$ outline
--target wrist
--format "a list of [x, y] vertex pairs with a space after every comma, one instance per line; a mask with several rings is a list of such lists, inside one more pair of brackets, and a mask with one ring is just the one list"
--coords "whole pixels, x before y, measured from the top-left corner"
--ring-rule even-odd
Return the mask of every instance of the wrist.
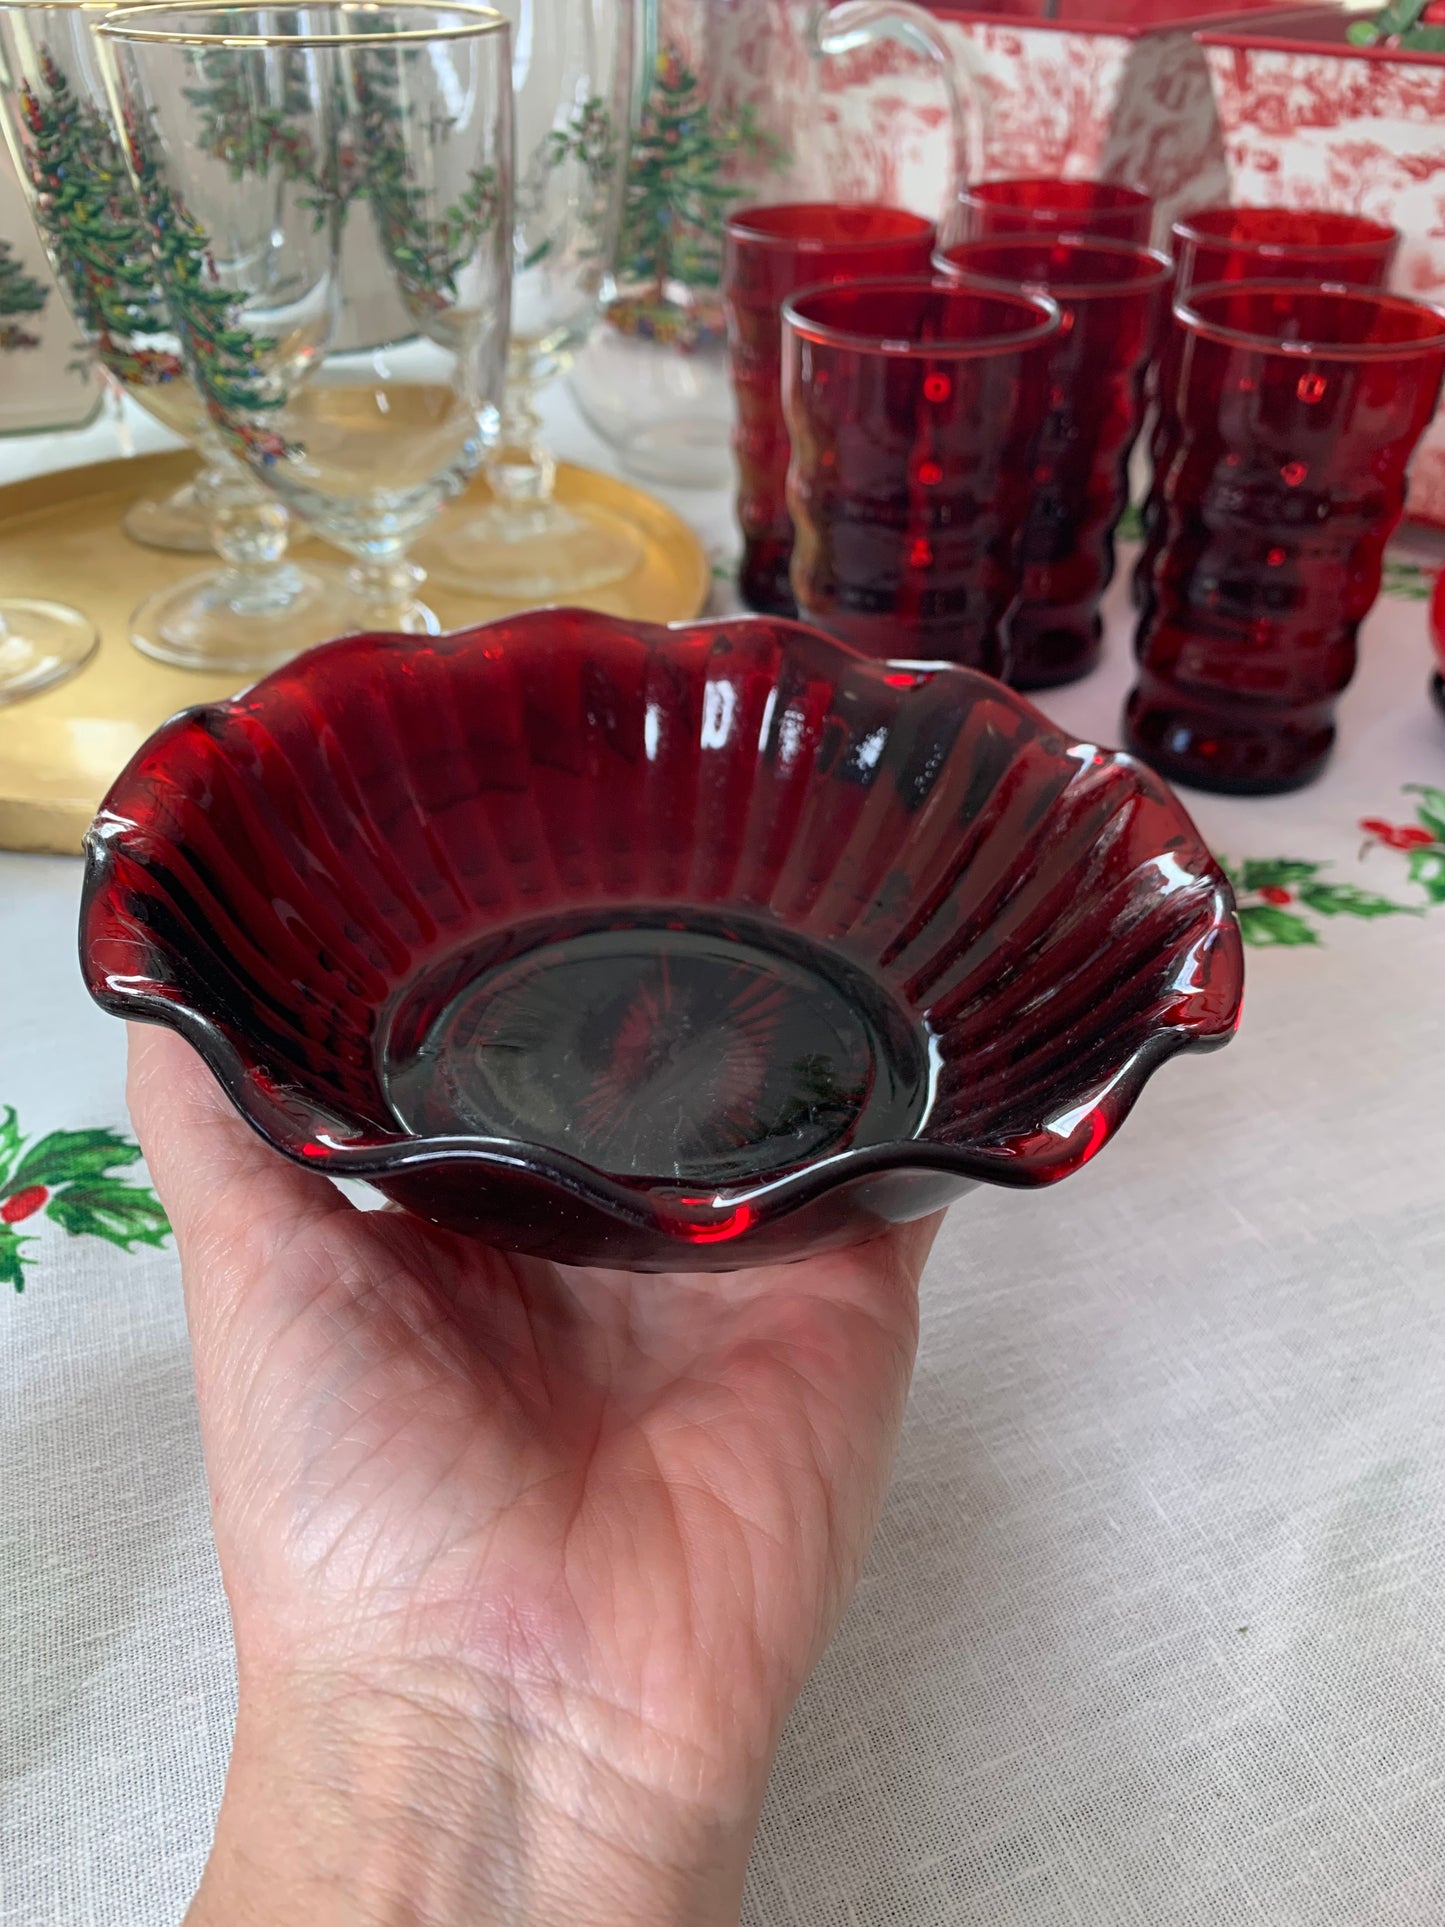
[[733, 1927], [767, 1770], [726, 1772], [655, 1735], [626, 1739], [608, 1707], [520, 1706], [515, 1694], [453, 1665], [408, 1668], [404, 1678], [290, 1677], [259, 1688], [245, 1681], [216, 1843], [188, 1927], [388, 1927]]

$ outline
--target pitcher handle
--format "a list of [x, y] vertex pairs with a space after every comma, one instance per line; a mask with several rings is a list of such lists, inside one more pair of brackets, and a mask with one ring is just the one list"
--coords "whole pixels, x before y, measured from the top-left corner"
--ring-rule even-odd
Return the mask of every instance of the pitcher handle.
[[928, 59], [937, 70], [946, 94], [952, 130], [953, 178], [940, 227], [941, 240], [965, 187], [985, 175], [985, 99], [975, 78], [959, 63], [932, 14], [906, 0], [841, 0], [831, 7], [824, 0], [814, 8], [808, 23], [807, 44], [815, 59], [839, 56], [886, 39]]

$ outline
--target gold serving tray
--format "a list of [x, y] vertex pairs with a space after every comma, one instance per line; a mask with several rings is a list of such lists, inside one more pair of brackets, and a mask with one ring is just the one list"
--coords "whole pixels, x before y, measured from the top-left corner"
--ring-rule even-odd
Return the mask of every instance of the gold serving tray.
[[[0, 594], [61, 600], [82, 609], [100, 628], [100, 649], [81, 673], [43, 693], [0, 707], [0, 848], [74, 855], [111, 781], [154, 728], [179, 709], [233, 695], [238, 680], [171, 668], [140, 654], [128, 640], [128, 616], [148, 593], [206, 565], [201, 557], [158, 553], [133, 544], [121, 533], [120, 518], [135, 498], [167, 494], [195, 472], [195, 456], [184, 451], [57, 471], [0, 488]], [[692, 529], [665, 505], [618, 479], [562, 464], [556, 493], [563, 503], [596, 505], [630, 520], [646, 539], [644, 556], [628, 578], [575, 599], [586, 608], [661, 623], [697, 617], [712, 586], [708, 558]], [[515, 612], [526, 605], [429, 586], [425, 594], [446, 628], [458, 628]], [[310, 539], [296, 544], [296, 554], [335, 557], [335, 552]], [[480, 504], [488, 498], [484, 482], [469, 492]]]

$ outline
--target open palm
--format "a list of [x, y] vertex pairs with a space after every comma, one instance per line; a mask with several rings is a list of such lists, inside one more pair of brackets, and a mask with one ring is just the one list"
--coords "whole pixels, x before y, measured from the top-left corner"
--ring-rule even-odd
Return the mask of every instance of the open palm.
[[905, 1397], [916, 1334], [916, 1280], [935, 1228], [931, 1222], [817, 1261], [730, 1274], [645, 1276], [561, 1267], [499, 1253], [393, 1212], [359, 1212], [324, 1179], [287, 1166], [250, 1135], [188, 1047], [165, 1032], [132, 1032], [132, 1113], [182, 1253], [218, 1545], [242, 1659], [343, 1671], [454, 1659], [496, 1683], [531, 1722], [563, 1724], [586, 1750], [624, 1750], [632, 1776], [671, 1788], [765, 1774], [782, 1720], [845, 1602], [875, 1522]]

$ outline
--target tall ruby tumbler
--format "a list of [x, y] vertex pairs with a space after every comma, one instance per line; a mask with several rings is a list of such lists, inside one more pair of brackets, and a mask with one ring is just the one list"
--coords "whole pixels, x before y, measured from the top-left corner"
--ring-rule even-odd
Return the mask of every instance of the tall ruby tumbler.
[[956, 661], [999, 676], [1007, 668], [1001, 624], [1017, 587], [1015, 551], [1030, 497], [1032, 452], [1048, 393], [1048, 348], [1059, 327], [1058, 307], [1045, 296], [966, 289], [952, 282], [917, 279], [814, 289], [798, 295], [785, 309], [784, 405], [793, 448], [787, 495], [796, 532], [791, 581], [801, 615], [868, 654]]
[[1180, 333], [1174, 395], [1179, 439], [1158, 497], [1160, 547], [1146, 573], [1137, 648], [1141, 672], [1125, 713], [1130, 746], [1163, 774], [1198, 787], [1242, 794], [1282, 791], [1307, 784], [1322, 771], [1335, 739], [1334, 707], [1356, 668], [1358, 627], [1379, 593], [1384, 545], [1403, 511], [1406, 465], [1439, 400], [1445, 369], [1445, 310], [1388, 294], [1286, 283], [1239, 282], [1196, 289], [1174, 308]]
[[[1174, 224], [1171, 233], [1177, 299], [1186, 296], [1195, 285], [1264, 280], [1353, 285], [1373, 290], [1385, 288], [1400, 238], [1398, 229], [1362, 216], [1325, 210], [1219, 205], [1200, 209]], [[1169, 329], [1160, 350], [1159, 409], [1150, 438], [1151, 470], [1158, 477], [1167, 469], [1178, 431], [1167, 401], [1177, 385], [1178, 329]], [[1142, 603], [1143, 580], [1158, 544], [1158, 507], [1151, 493], [1143, 512], [1145, 546], [1135, 578], [1135, 603]]]
[[1385, 286], [1400, 237], [1396, 228], [1359, 215], [1322, 210], [1219, 205], [1198, 210], [1174, 224], [1171, 235], [1178, 295], [1186, 295], [1193, 286], [1240, 280], [1261, 280], [1336, 283], [1380, 290]]
[[1010, 682], [1019, 689], [1038, 689], [1074, 681], [1096, 667], [1102, 646], [1101, 598], [1114, 573], [1114, 531], [1128, 499], [1128, 461], [1144, 415], [1146, 374], [1165, 314], [1172, 271], [1168, 256], [1123, 244], [1076, 239], [1013, 237], [957, 244], [934, 257], [939, 270], [973, 287], [1044, 293], [1056, 300], [1062, 323], [1050, 346], [1048, 401], [1034, 455], [1031, 492], [1019, 546], [1019, 597], [1006, 622]]
[[794, 533], [785, 500], [789, 447], [781, 399], [782, 307], [801, 288], [822, 284], [927, 273], [936, 237], [933, 223], [904, 209], [867, 204], [795, 203], [737, 211], [726, 224], [723, 287], [737, 415], [734, 444], [739, 474], [737, 509], [744, 545], [739, 581], [742, 598], [758, 613], [796, 614], [789, 578]]
[[1019, 176], [976, 182], [960, 194], [961, 232], [964, 239], [994, 238], [1009, 234], [1072, 235], [1144, 245], [1149, 242], [1155, 206], [1147, 192], [1127, 184], [1093, 179], [1068, 179], [1050, 176]]

